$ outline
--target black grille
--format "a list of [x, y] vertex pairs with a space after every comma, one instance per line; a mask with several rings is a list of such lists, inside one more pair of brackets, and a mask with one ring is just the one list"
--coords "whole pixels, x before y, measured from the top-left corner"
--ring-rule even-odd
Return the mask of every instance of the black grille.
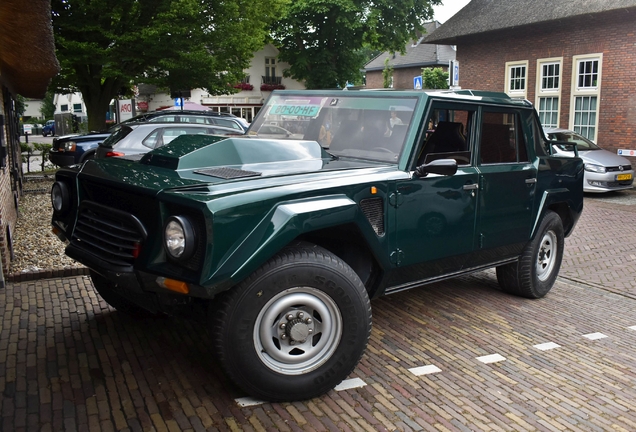
[[109, 263], [118, 266], [132, 266], [142, 243], [146, 237], [145, 229], [139, 220], [131, 214], [113, 209], [90, 201], [83, 201], [80, 207], [78, 219], [71, 242], [77, 247], [90, 253]]
[[226, 179], [230, 179], [248, 177], [260, 176], [262, 173], [258, 172], [244, 170], [224, 167], [222, 168], [207, 169], [195, 170], [194, 173], [206, 175]]
[[379, 197], [373, 198], [365, 199], [360, 201], [360, 207], [377, 235], [381, 236], [385, 234], [384, 218], [383, 199]]
[[622, 165], [624, 166], [608, 167], [607, 166], [607, 171], [610, 172], [614, 172], [627, 171], [631, 170], [631, 165]]

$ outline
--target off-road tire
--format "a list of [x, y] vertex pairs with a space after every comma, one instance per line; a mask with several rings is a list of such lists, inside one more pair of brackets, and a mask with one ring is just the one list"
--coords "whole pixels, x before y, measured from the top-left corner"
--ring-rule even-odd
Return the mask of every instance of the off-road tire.
[[520, 296], [535, 299], [545, 296], [551, 289], [557, 278], [562, 260], [564, 247], [564, 229], [560, 218], [554, 211], [547, 211], [533, 238], [524, 249], [518, 261], [497, 267], [496, 272], [499, 285], [505, 292]]
[[154, 316], [155, 314], [139, 306], [117, 293], [113, 288], [112, 282], [105, 278], [97, 272], [90, 270], [90, 275], [95, 289], [98, 293], [107, 303], [118, 311], [127, 315], [139, 318], [144, 318]]
[[[220, 363], [230, 378], [247, 393], [259, 399], [271, 401], [287, 401], [308, 399], [325, 393], [345, 379], [356, 366], [366, 347], [371, 331], [371, 306], [365, 287], [350, 267], [331, 252], [310, 243], [299, 242], [284, 249], [237, 286], [225, 293], [217, 306], [210, 308], [210, 322], [214, 343]], [[302, 338], [294, 340], [303, 331]], [[312, 324], [305, 324], [308, 317]], [[285, 323], [287, 330], [280, 329]]]

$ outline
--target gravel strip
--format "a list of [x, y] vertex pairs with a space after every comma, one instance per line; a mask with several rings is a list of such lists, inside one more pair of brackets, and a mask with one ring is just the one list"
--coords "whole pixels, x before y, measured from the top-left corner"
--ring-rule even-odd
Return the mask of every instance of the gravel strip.
[[13, 238], [14, 257], [10, 266], [9, 274], [24, 273], [35, 273], [47, 270], [60, 270], [72, 268], [83, 268], [82, 265], [67, 257], [64, 253], [65, 245], [51, 232], [51, 225], [52, 211], [49, 192], [54, 179], [53, 175], [46, 176], [26, 176], [23, 188], [24, 193], [19, 203], [19, 216]]

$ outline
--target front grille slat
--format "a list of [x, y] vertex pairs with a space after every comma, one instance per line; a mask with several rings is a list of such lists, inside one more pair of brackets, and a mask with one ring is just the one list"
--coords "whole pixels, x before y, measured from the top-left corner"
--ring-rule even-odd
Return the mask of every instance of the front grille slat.
[[117, 210], [89, 201], [83, 201], [79, 210], [78, 221], [71, 240], [73, 244], [109, 263], [119, 266], [133, 266], [135, 258], [134, 250], [138, 250], [146, 235], [145, 229], [139, 220], [134, 215]]

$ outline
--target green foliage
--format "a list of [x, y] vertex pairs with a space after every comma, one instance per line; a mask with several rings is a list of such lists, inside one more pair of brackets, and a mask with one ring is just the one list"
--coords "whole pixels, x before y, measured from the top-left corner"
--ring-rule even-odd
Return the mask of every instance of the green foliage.
[[442, 68], [438, 67], [439, 68], [422, 68], [422, 74], [423, 88], [428, 89], [448, 89], [449, 87], [448, 82], [449, 74], [448, 72], [444, 72]]
[[56, 107], [54, 103], [54, 92], [49, 89], [46, 93], [44, 99], [42, 100], [42, 104], [40, 110], [41, 117], [45, 120], [49, 120], [53, 119]]
[[390, 63], [389, 58], [387, 57], [384, 62], [384, 68], [382, 72], [383, 80], [383, 87], [386, 88], [392, 88], [393, 67]]
[[26, 107], [25, 98], [19, 94], [15, 96], [15, 110], [16, 114], [21, 118], [26, 110]]
[[422, 23], [433, 16], [432, 5], [441, 4], [441, 0], [295, 0], [285, 10], [285, 14], [273, 25], [272, 34], [274, 42], [280, 51], [279, 59], [291, 65], [283, 74], [304, 82], [308, 88], [334, 88], [356, 80], [367, 59], [363, 47], [382, 51], [403, 52], [406, 44], [422, 28]]
[[240, 0], [224, 2], [213, 0], [113, 0], [109, 1], [77, 0], [52, 0], [51, 4], [57, 56], [63, 70], [54, 82], [55, 90], [60, 93], [80, 91], [86, 105], [90, 130], [104, 129], [106, 112], [111, 99], [129, 92], [133, 84], [146, 83], [173, 90], [204, 88], [211, 94], [229, 93], [236, 90], [230, 85], [243, 79], [243, 70], [247, 67], [254, 52], [263, 46], [270, 23], [278, 16], [284, 0]]

